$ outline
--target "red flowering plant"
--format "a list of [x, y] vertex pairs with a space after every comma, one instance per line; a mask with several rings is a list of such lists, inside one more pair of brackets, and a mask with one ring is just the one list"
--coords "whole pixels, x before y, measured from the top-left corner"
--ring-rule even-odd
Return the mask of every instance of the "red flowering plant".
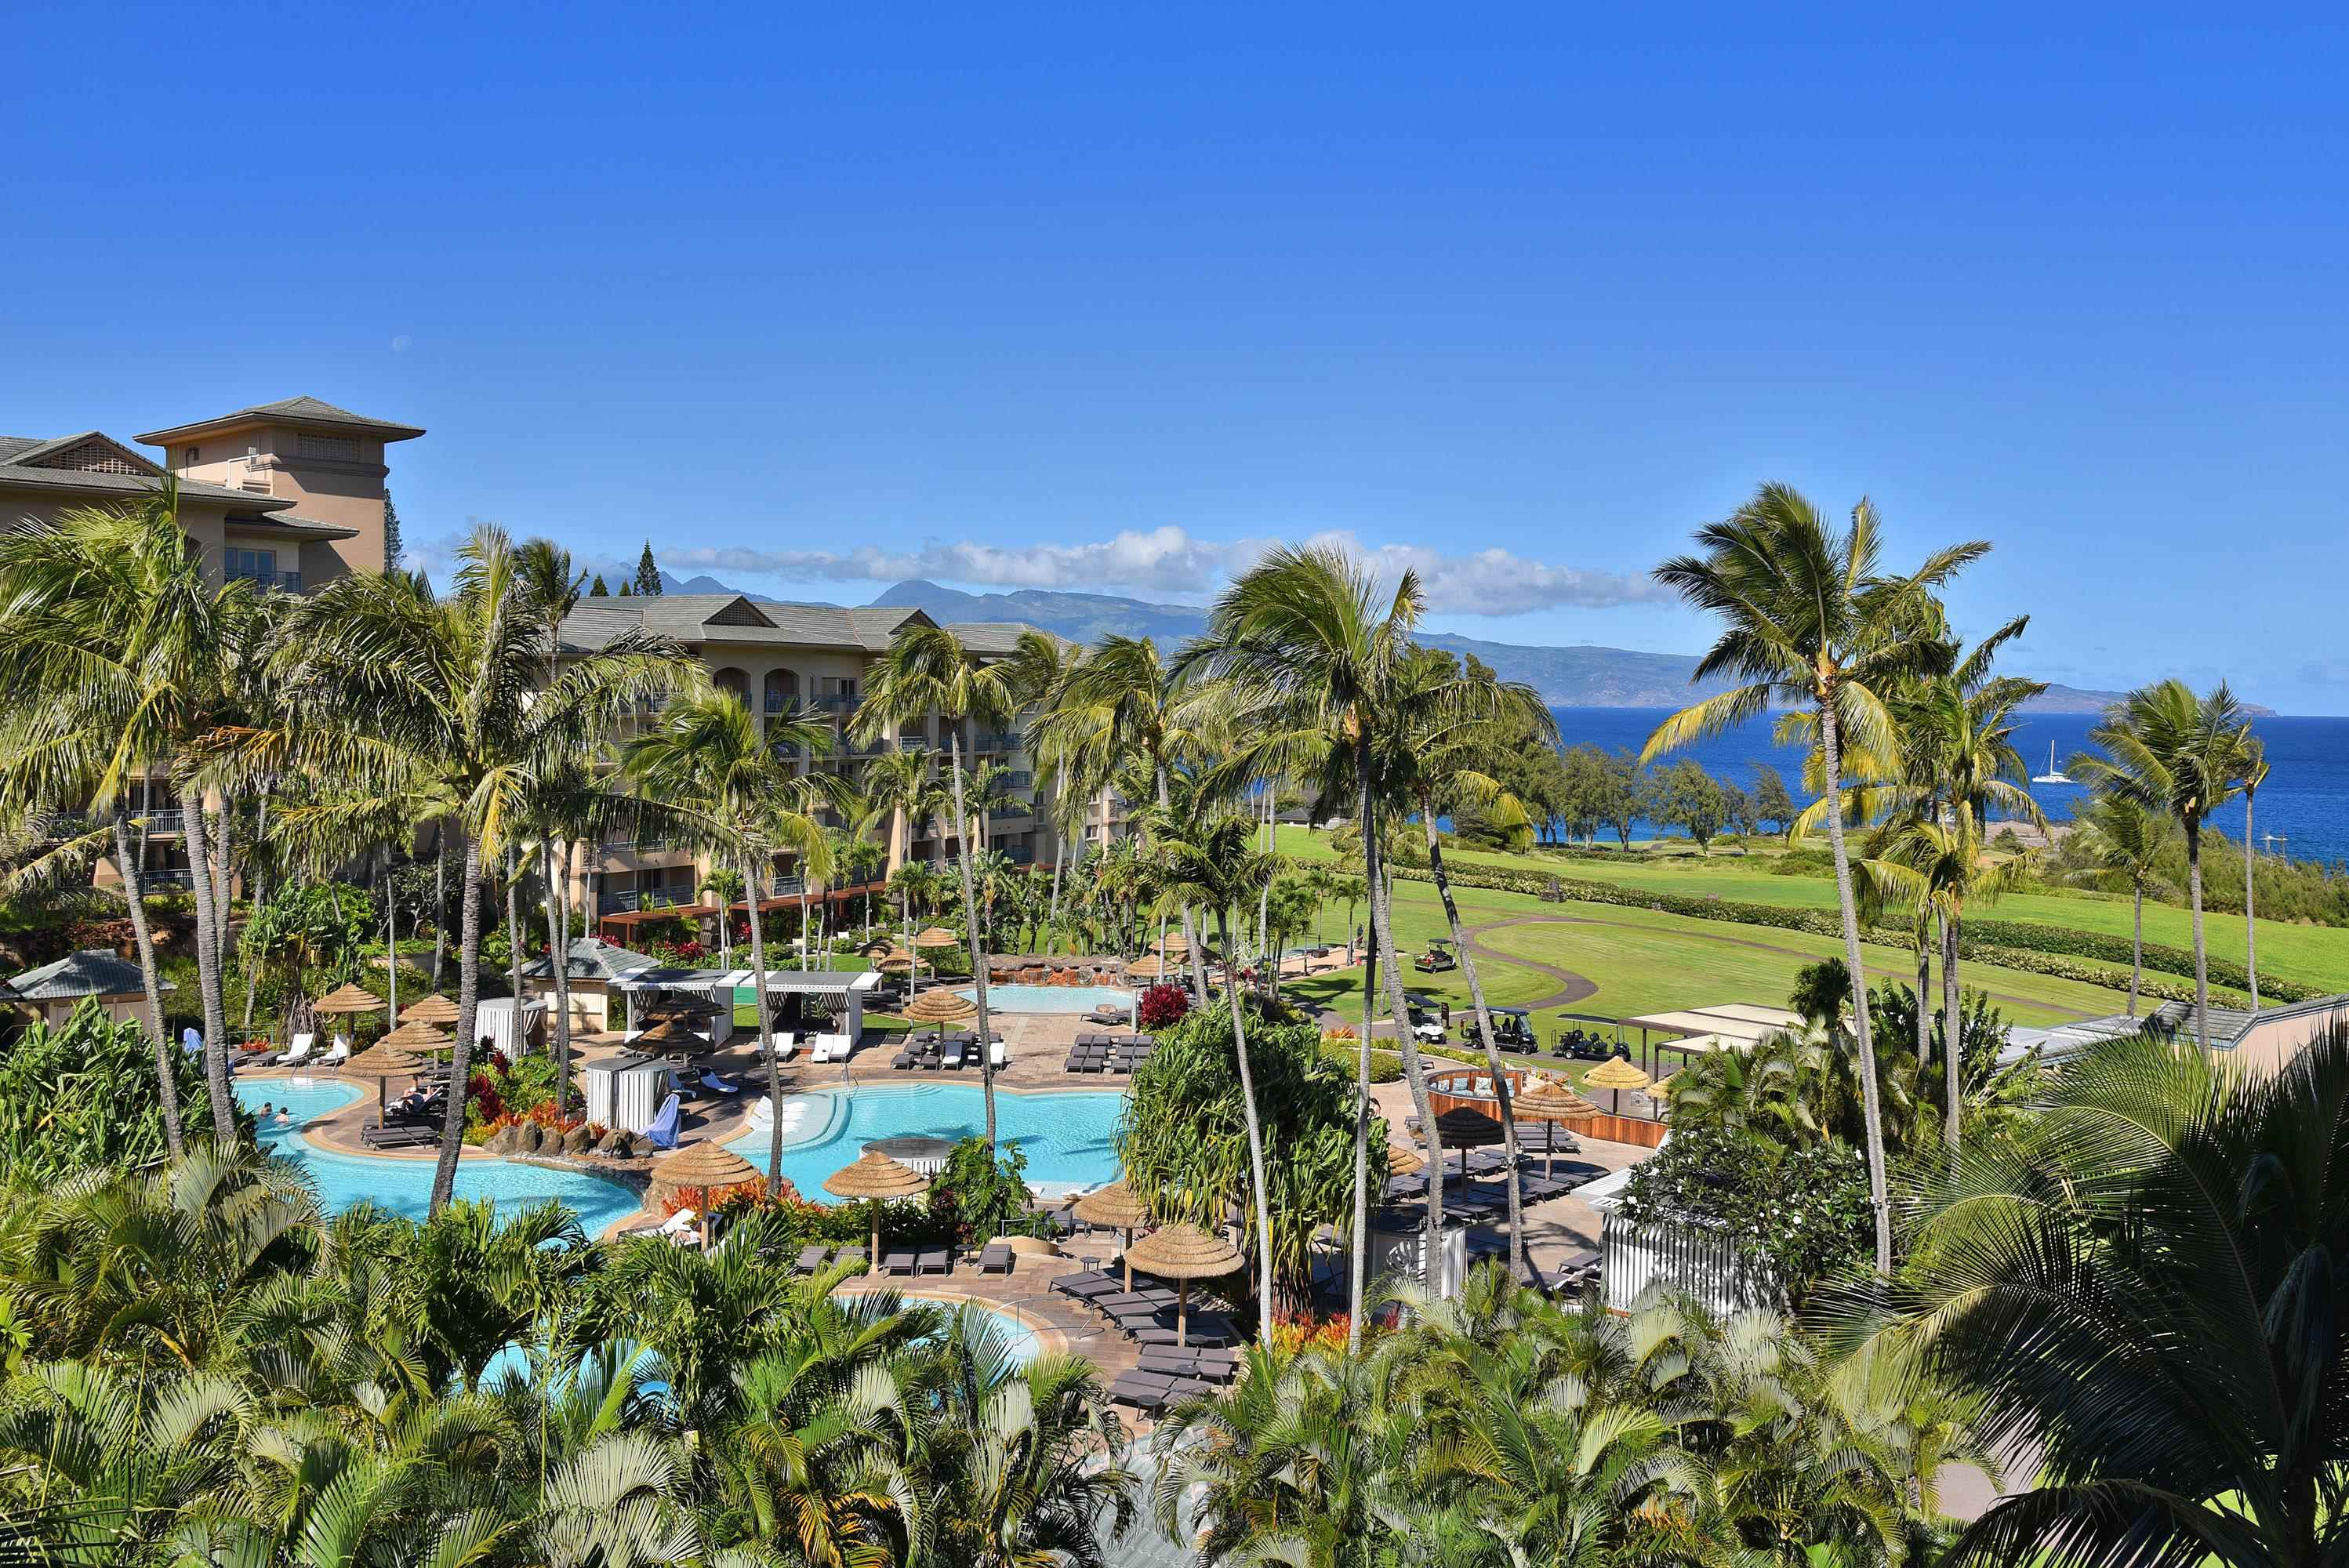
[[1183, 986], [1163, 983], [1150, 986], [1142, 993], [1137, 1005], [1137, 1023], [1142, 1029], [1154, 1031], [1170, 1027], [1180, 1022], [1189, 1013], [1191, 1003], [1188, 992]]

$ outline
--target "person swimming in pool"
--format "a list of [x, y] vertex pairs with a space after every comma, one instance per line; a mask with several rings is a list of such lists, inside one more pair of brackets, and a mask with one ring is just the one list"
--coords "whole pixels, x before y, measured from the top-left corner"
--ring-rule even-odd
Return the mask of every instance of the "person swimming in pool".
[[257, 1113], [257, 1118], [264, 1119], [270, 1117], [273, 1111], [273, 1105], [269, 1102], [264, 1102]]
[[277, 1125], [290, 1125], [291, 1119], [288, 1111], [281, 1108], [274, 1117], [274, 1123]]

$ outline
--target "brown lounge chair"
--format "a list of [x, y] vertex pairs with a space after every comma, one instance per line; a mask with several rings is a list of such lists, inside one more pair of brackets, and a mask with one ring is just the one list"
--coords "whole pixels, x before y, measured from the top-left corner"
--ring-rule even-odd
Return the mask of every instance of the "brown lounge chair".
[[917, 1274], [930, 1273], [950, 1274], [952, 1271], [951, 1254], [947, 1250], [936, 1249], [919, 1253], [914, 1272]]
[[880, 1272], [885, 1275], [914, 1275], [916, 1272], [917, 1255], [910, 1251], [896, 1250], [885, 1252], [880, 1264]]
[[993, 1273], [1009, 1275], [1013, 1273], [1015, 1253], [1006, 1243], [991, 1243], [981, 1249], [977, 1263], [981, 1274]]

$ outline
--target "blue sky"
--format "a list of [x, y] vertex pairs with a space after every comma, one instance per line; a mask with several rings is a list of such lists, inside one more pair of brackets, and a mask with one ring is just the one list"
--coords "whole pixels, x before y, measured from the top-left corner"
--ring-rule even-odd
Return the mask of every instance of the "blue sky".
[[1970, 627], [2032, 612], [2017, 669], [2080, 686], [2218, 676], [2284, 712], [2349, 713], [2349, 619], [2340, 610], [2349, 117], [2340, 25], [2273, 12], [1982, 10], [1921, 21], [1866, 10], [1273, 8], [759, 8], [56, 9], [12, 11], [12, 90], [0, 103], [9, 183], [0, 266], [0, 434], [138, 430], [299, 392], [431, 429], [393, 455], [409, 539], [433, 559], [474, 518], [629, 561], [647, 535], [667, 565], [772, 592], [861, 603], [895, 575], [1198, 598], [1257, 541], [1334, 532], [1432, 570], [1438, 626], [1500, 640], [1695, 650], [1706, 628], [1647, 586], [1646, 570], [1767, 478], [1839, 510], [1868, 492], [1889, 521], [1895, 562], [1964, 536], [1997, 543], [1952, 599]]

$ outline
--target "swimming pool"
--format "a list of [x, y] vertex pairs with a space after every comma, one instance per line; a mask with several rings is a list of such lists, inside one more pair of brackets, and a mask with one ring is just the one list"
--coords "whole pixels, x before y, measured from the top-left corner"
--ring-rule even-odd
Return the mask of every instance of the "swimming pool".
[[[924, 1135], [957, 1140], [984, 1132], [984, 1091], [978, 1085], [922, 1083], [818, 1090], [785, 1097], [781, 1109], [785, 1139], [781, 1171], [810, 1202], [836, 1202], [822, 1190], [824, 1179], [858, 1159], [866, 1141], [892, 1136]], [[1053, 1197], [1112, 1180], [1117, 1171], [1114, 1139], [1124, 1097], [1117, 1092], [1082, 1091], [1042, 1094], [998, 1093], [996, 1099], [999, 1143], [1019, 1142], [1027, 1159], [1026, 1179], [1040, 1194]], [[728, 1147], [765, 1172], [770, 1134], [763, 1125], [732, 1139]]]
[[[1011, 1013], [1081, 1015], [1104, 1005], [1122, 1009], [1130, 1009], [1135, 1005], [1133, 992], [1123, 988], [1099, 985], [1047, 985], [1011, 984], [989, 984], [988, 1008]], [[975, 988], [964, 986], [957, 994], [968, 999], [975, 997]]]
[[[266, 1152], [300, 1165], [316, 1184], [324, 1210], [334, 1215], [367, 1201], [387, 1211], [420, 1220], [428, 1215], [434, 1167], [431, 1161], [349, 1155], [324, 1148], [303, 1136], [301, 1126], [340, 1109], [362, 1096], [359, 1087], [329, 1079], [296, 1078], [241, 1082], [234, 1086], [240, 1101], [253, 1110], [266, 1103], [291, 1112], [289, 1123], [264, 1122], [259, 1130], [259, 1145]], [[572, 1211], [590, 1237], [641, 1207], [637, 1195], [626, 1185], [592, 1175], [491, 1158], [466, 1158], [458, 1167], [456, 1196], [468, 1199], [488, 1198], [506, 1211], [554, 1199]]]
[[991, 1332], [1002, 1347], [1009, 1368], [1023, 1368], [1034, 1362], [1041, 1352], [1038, 1331], [1010, 1312], [970, 1298], [939, 1299], [935, 1305], [967, 1311], [978, 1321], [982, 1332]]

